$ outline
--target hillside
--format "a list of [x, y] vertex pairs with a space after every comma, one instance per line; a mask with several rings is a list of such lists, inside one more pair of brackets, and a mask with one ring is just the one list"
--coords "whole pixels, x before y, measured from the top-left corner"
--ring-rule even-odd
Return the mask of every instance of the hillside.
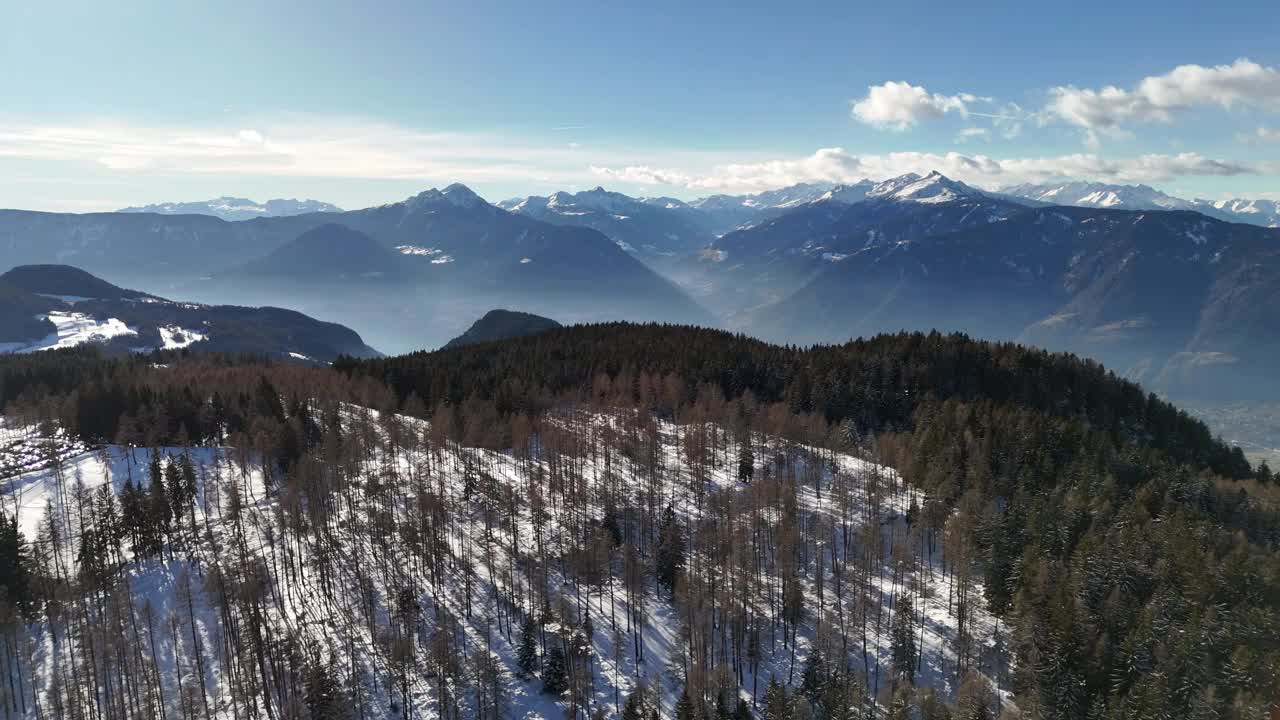
[[118, 287], [80, 269], [62, 265], [18, 266], [0, 276], [0, 352], [29, 352], [91, 344], [118, 352], [188, 349], [199, 352], [250, 353], [328, 362], [339, 355], [376, 356], [354, 331], [336, 324], [319, 321], [295, 311], [269, 307], [246, 307], [178, 302]]
[[236, 280], [259, 278], [268, 282], [297, 285], [316, 285], [328, 289], [331, 283], [342, 281], [360, 283], [403, 283], [409, 279], [411, 272], [399, 253], [385, 247], [363, 233], [337, 223], [328, 223], [309, 230], [264, 255], [239, 267], [220, 273], [214, 277]]
[[465, 333], [449, 341], [443, 347], [448, 348], [520, 337], [562, 327], [561, 324], [552, 319], [528, 313], [501, 309], [496, 309], [488, 312], [469, 327]]
[[7, 626], [32, 652], [4, 657], [22, 670], [14, 714], [124, 703], [152, 714], [285, 717], [292, 707], [353, 717], [609, 717], [657, 702], [666, 717], [703, 706], [771, 717], [777, 712], [886, 713], [896, 707], [963, 717], [1099, 715], [1257, 717], [1274, 696], [1280, 536], [1274, 481], [1177, 409], [1077, 358], [941, 335], [902, 335], [804, 351], [695, 328], [611, 324], [558, 329], [532, 337], [322, 368], [176, 357], [165, 365], [80, 351], [0, 358], [0, 400], [7, 448], [48, 448], [8, 480], [1, 507], [18, 518], [1, 549], [37, 542], [6, 591], [24, 615]]

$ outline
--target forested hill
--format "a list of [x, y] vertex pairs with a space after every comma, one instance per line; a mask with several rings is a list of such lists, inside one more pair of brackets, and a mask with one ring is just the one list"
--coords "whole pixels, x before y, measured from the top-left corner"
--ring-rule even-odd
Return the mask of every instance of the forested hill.
[[[0, 409], [10, 465], [0, 467], [0, 639], [0, 668], [10, 668], [16, 690], [0, 698], [10, 717], [59, 717], [141, 717], [354, 718], [646, 717], [735, 718], [1085, 719], [1266, 717], [1280, 694], [1280, 489], [1266, 466], [1257, 469], [1176, 408], [1078, 358], [953, 335], [900, 334], [813, 348], [777, 347], [745, 337], [688, 327], [606, 324], [398, 358], [340, 359], [332, 368], [174, 353], [108, 358], [89, 348], [0, 358]], [[167, 621], [153, 634], [146, 621], [156, 609]]]
[[[954, 400], [1013, 406], [1051, 417], [1079, 421], [1118, 444], [1157, 448], [1174, 458], [1238, 479], [1252, 472], [1242, 452], [1215, 440], [1203, 423], [1091, 361], [1066, 353], [1052, 353], [1011, 343], [989, 343], [960, 334], [904, 333], [803, 348], [773, 345], [743, 335], [695, 327], [654, 324], [608, 323], [564, 328], [506, 342], [365, 360], [340, 358], [333, 366], [343, 373], [371, 376], [386, 382], [403, 402], [412, 393], [428, 407], [478, 398], [493, 402], [500, 413], [528, 411], [560, 393], [588, 388], [603, 375], [628, 387], [632, 402], [646, 401], [655, 408], [694, 400], [702, 386], [712, 385], [729, 400], [749, 393], [757, 403], [785, 402], [793, 413], [816, 413], [832, 425], [848, 421], [861, 433], [908, 429], [923, 402]], [[679, 378], [679, 387], [670, 387], [670, 378]]]

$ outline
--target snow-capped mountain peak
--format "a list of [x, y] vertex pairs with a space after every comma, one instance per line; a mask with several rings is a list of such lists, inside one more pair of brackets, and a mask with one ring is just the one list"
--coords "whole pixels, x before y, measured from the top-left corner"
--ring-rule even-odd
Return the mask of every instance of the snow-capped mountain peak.
[[467, 186], [460, 183], [453, 183], [446, 187], [442, 192], [443, 197], [453, 204], [462, 207], [471, 207], [480, 204], [488, 204], [480, 196], [475, 193]]
[[1115, 209], [1194, 209], [1194, 204], [1166, 194], [1147, 185], [1124, 185], [1095, 182], [1067, 182], [1058, 184], [1026, 184], [1004, 188], [1001, 192], [1012, 197], [1053, 204]]
[[961, 182], [949, 178], [936, 171], [932, 171], [926, 176], [910, 173], [877, 183], [865, 195], [870, 198], [927, 203], [943, 203], [972, 198], [983, 194]]
[[462, 183], [453, 183], [441, 190], [434, 188], [424, 191], [406, 200], [404, 204], [412, 210], [416, 210], [421, 208], [436, 207], [447, 205], [462, 208], [471, 208], [487, 206], [487, 202]]
[[871, 180], [862, 180], [852, 184], [843, 184], [835, 186], [818, 198], [816, 202], [825, 202], [829, 201], [850, 204], [860, 202], [866, 199], [870, 191], [876, 186]]
[[304, 200], [277, 198], [261, 203], [245, 198], [226, 196], [222, 196], [206, 201], [180, 202], [171, 202], [123, 208], [118, 212], [133, 213], [152, 213], [168, 215], [208, 215], [231, 221], [245, 220], [260, 217], [283, 217], [318, 212], [341, 212], [340, 208], [333, 204], [309, 199]]

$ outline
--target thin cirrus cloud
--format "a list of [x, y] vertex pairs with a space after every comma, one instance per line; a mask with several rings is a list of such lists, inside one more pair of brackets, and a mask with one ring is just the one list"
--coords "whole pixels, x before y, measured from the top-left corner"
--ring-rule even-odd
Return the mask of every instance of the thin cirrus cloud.
[[912, 172], [922, 174], [936, 170], [950, 177], [985, 187], [997, 187], [1025, 182], [1038, 182], [1067, 178], [1083, 178], [1119, 182], [1152, 182], [1190, 176], [1236, 176], [1275, 171], [1244, 164], [1210, 158], [1191, 152], [1176, 154], [1150, 154], [1121, 159], [1109, 159], [1090, 153], [1037, 157], [999, 159], [980, 154], [899, 152], [877, 155], [854, 155], [841, 148], [825, 148], [805, 157], [750, 163], [725, 164], [703, 173], [645, 166], [592, 167], [597, 175], [614, 181], [645, 185], [674, 185], [696, 190], [762, 190], [803, 182], [826, 183], [848, 183], [866, 178], [881, 179]]
[[586, 176], [581, 159], [562, 145], [544, 147], [521, 143], [494, 135], [421, 131], [385, 124], [352, 120], [308, 118], [269, 123], [250, 129], [210, 128], [198, 129], [100, 123], [76, 126], [11, 124], [0, 121], [0, 158], [78, 162], [111, 170], [163, 174], [209, 174], [426, 180], [443, 179], [570, 181]]

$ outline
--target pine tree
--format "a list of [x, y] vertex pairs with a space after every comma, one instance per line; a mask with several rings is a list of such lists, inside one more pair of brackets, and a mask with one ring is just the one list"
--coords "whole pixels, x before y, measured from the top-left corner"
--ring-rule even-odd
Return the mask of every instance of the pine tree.
[[818, 705], [826, 680], [826, 674], [824, 660], [821, 652], [816, 649], [808, 656], [802, 675], [800, 690], [804, 697], [813, 705]]
[[731, 720], [732, 716], [726, 700], [726, 692], [717, 692], [714, 710], [714, 714], [715, 720]]
[[754, 475], [754, 454], [751, 445], [749, 441], [744, 441], [741, 446], [739, 451], [737, 475], [739, 481], [744, 482], [750, 482]]
[[752, 720], [751, 710], [746, 700], [740, 697], [733, 713], [733, 720]]
[[908, 596], [899, 599], [895, 609], [891, 632], [891, 643], [892, 665], [896, 677], [904, 682], [913, 684], [916, 661], [916, 640], [913, 615], [911, 611], [911, 600]]
[[655, 562], [655, 574], [659, 585], [673, 591], [677, 580], [685, 562], [684, 556], [685, 552], [684, 541], [681, 529], [672, 507], [667, 506], [659, 533]]
[[675, 720], [695, 720], [696, 709], [692, 700], [689, 695], [687, 685], [677, 701], [675, 707]]
[[558, 696], [564, 693], [567, 688], [568, 675], [565, 656], [563, 651], [557, 642], [548, 652], [543, 673], [543, 693]]
[[644, 720], [644, 710], [643, 693], [641, 689], [636, 689], [627, 699], [624, 705], [622, 713], [622, 720]]
[[349, 717], [349, 710], [344, 693], [331, 667], [332, 661], [327, 664], [316, 661], [307, 664], [305, 679], [305, 703], [311, 720], [344, 720]]
[[527, 613], [521, 628], [521, 640], [518, 655], [518, 668], [522, 678], [532, 678], [538, 669], [537, 640], [537, 627], [532, 613]]
[[765, 720], [791, 720], [793, 715], [792, 708], [792, 700], [787, 691], [787, 687], [779, 683], [776, 677], [771, 678], [764, 697], [764, 711], [763, 716]]
[[19, 529], [16, 515], [11, 519], [0, 511], [0, 601], [6, 602], [22, 610], [29, 609], [31, 599], [29, 561], [25, 539]]
[[820, 715], [826, 720], [854, 720], [864, 715], [862, 711], [865, 701], [865, 694], [860, 677], [846, 671], [841, 671], [830, 677], [825, 686], [819, 703]]

